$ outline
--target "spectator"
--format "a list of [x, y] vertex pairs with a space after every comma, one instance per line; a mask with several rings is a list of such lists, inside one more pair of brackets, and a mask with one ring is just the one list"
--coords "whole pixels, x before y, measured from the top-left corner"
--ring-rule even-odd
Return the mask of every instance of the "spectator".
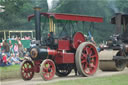
[[12, 43], [11, 40], [9, 40], [9, 47]]
[[27, 48], [24, 48], [23, 53], [23, 57], [27, 52]]
[[0, 54], [0, 65], [1, 67], [3, 62], [2, 55], [3, 54]]
[[3, 53], [2, 55], [3, 57], [3, 62], [6, 66], [7, 62], [7, 55]]
[[90, 41], [96, 46], [96, 42], [95, 42], [93, 37], [92, 36]]
[[17, 53], [16, 56], [15, 56], [17, 60], [20, 60], [19, 55], [19, 53]]
[[16, 40], [18, 41], [18, 45], [19, 57], [23, 57], [23, 46], [20, 40]]
[[15, 40], [14, 35], [11, 37], [11, 40]]
[[21, 38], [21, 40], [26, 40], [23, 38], [25, 37]]
[[3, 57], [1, 61], [1, 66], [7, 66], [11, 65], [10, 61], [10, 57], [8, 58], [7, 59], [7, 55], [3, 53], [2, 56]]
[[10, 53], [14, 53], [13, 45], [11, 43], [10, 48]]
[[25, 40], [30, 40], [30, 36], [25, 36]]
[[0, 55], [2, 52], [2, 44], [0, 42]]
[[11, 39], [9, 35], [8, 37], [8, 40], [12, 40], [12, 37]]
[[9, 45], [6, 40], [3, 42], [3, 47], [5, 52], [9, 52]]
[[11, 60], [12, 64], [20, 64], [19, 58], [16, 56], [14, 56], [16, 55], [12, 53], [11, 56]]
[[29, 52], [26, 52], [25, 56], [23, 57], [29, 57]]
[[7, 55], [9, 58], [10, 54], [9, 51], [10, 53], [10, 48], [8, 42], [7, 44], [7, 40], [6, 39], [3, 43], [3, 47], [4, 51]]
[[18, 36], [16, 34], [15, 40], [18, 40]]
[[18, 52], [18, 47], [17, 43], [15, 43], [14, 47], [14, 51], [15, 57]]

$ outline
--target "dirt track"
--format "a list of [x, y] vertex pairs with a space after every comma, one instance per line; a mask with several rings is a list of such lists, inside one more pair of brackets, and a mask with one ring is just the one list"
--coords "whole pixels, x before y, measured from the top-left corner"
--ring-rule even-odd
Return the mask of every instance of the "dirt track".
[[78, 76], [74, 76], [74, 73], [73, 73], [67, 77], [62, 77], [64, 78], [60, 77], [62, 78], [58, 77], [55, 76], [52, 80], [48, 81], [42, 81], [44, 80], [40, 77], [35, 77], [31, 80], [29, 81], [25, 81], [21, 79], [9, 80], [2, 81], [1, 80], [0, 85], [35, 85], [43, 83], [50, 83], [59, 81], [68, 80], [72, 80], [84, 78], [100, 77], [105, 76], [109, 76], [113, 75], [120, 74], [128, 73], [128, 69], [127, 67], [124, 71], [118, 72], [113, 72], [111, 71], [107, 72], [103, 72], [99, 70], [97, 72], [94, 76], [90, 77], [84, 77]]

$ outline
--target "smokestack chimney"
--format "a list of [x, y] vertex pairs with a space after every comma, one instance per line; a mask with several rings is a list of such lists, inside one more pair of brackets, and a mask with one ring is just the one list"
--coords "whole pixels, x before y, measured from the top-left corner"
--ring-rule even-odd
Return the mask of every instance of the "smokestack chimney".
[[116, 13], [115, 21], [116, 25], [116, 34], [122, 33], [121, 32], [121, 18], [122, 14], [120, 13]]
[[36, 7], [34, 8], [35, 20], [35, 27], [36, 39], [38, 43], [39, 44], [40, 44], [41, 36], [41, 20], [40, 9], [42, 8], [38, 7]]

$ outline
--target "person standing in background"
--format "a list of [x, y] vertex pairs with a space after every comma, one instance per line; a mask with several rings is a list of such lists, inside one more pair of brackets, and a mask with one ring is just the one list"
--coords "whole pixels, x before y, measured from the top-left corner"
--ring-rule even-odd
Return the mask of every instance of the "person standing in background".
[[17, 43], [15, 43], [14, 47], [14, 51], [15, 57], [18, 52], [18, 47]]
[[10, 54], [13, 53], [14, 53], [13, 45], [11, 43], [10, 48]]
[[20, 39], [16, 40], [18, 41], [18, 45], [19, 57], [23, 57], [23, 46]]
[[8, 58], [10, 56], [10, 52], [9, 54], [10, 51], [10, 48], [8, 42], [7, 44], [7, 40], [6, 39], [3, 43], [3, 48], [6, 55], [7, 53]]

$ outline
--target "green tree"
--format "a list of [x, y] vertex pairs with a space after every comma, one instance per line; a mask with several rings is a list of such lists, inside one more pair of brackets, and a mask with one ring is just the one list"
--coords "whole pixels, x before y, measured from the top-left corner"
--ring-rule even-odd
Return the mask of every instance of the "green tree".
[[[113, 29], [114, 29], [113, 25], [111, 25], [110, 20], [114, 12], [112, 10], [109, 6], [109, 4], [108, 0], [101, 0], [103, 1], [99, 0], [60, 0], [60, 1], [56, 8], [52, 10], [55, 12], [62, 13], [80, 14], [83, 15], [95, 16], [99, 16], [104, 18], [104, 22], [99, 24], [95, 23], [94, 26], [90, 27], [90, 23], [87, 23], [84, 31], [86, 31], [83, 33], [87, 34], [89, 30], [90, 31], [91, 31], [94, 37], [97, 42], [100, 42], [109, 38], [110, 34], [111, 36], [114, 31]], [[76, 28], [77, 31], [80, 31], [78, 30], [80, 29]], [[83, 26], [78, 26], [81, 27]]]
[[36, 6], [35, 3], [38, 2], [39, 3], [39, 7], [40, 5], [43, 9], [42, 10], [46, 12], [47, 12], [48, 8], [47, 4], [47, 0], [37, 0], [39, 1], [33, 0], [37, 2], [34, 2], [31, 0], [4, 0], [0, 1], [2, 3], [0, 4], [5, 6], [5, 10], [6, 10], [5, 12], [0, 14], [0, 29], [33, 29], [34, 27], [34, 23], [29, 23], [27, 20], [27, 16], [33, 14], [33, 10], [34, 12], [33, 8]]

